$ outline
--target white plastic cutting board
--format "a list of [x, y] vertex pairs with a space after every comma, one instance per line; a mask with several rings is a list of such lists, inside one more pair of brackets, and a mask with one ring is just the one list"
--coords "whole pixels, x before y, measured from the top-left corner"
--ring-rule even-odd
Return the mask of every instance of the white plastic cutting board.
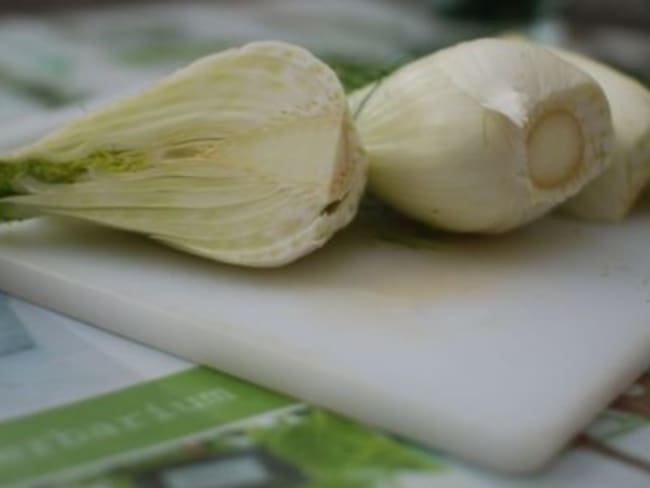
[[521, 472], [541, 466], [650, 363], [650, 209], [645, 209], [619, 226], [585, 224], [554, 217], [503, 238], [423, 237], [408, 226], [359, 222], [317, 253], [281, 270], [244, 270], [181, 254], [137, 236], [63, 221], [37, 220], [0, 227], [0, 289], [129, 337], [343, 413], [491, 467]]

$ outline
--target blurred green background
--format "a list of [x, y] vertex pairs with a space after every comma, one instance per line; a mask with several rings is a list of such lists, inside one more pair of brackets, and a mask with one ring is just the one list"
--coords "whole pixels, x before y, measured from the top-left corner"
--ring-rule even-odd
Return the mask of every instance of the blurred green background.
[[515, 30], [542, 42], [562, 45], [606, 61], [647, 82], [650, 78], [650, 0], [401, 0], [202, 0], [171, 1], [69, 0], [1, 0], [0, 5], [0, 122], [20, 119], [132, 90], [177, 68], [200, 56], [255, 39], [280, 39], [299, 44], [313, 51], [336, 69], [348, 89], [356, 88], [415, 57], [461, 40]]

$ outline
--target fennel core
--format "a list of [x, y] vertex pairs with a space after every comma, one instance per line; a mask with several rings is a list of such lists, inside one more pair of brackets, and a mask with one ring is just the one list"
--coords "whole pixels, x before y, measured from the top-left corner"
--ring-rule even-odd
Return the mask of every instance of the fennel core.
[[[8, 159], [0, 160], [0, 199], [20, 195], [27, 194], [26, 188], [40, 183], [51, 184], [70, 184], [81, 180], [89, 173], [131, 172], [147, 166], [145, 158], [141, 155], [130, 151], [116, 151], [100, 151], [92, 153], [75, 161], [54, 162], [43, 159], [28, 157], [21, 159]], [[4, 206], [2, 200], [0, 200], [0, 222], [20, 219], [17, 215], [3, 210]]]
[[36, 182], [49, 183], [73, 183], [77, 181], [89, 172], [113, 172], [132, 171], [146, 167], [145, 157], [126, 151], [100, 151], [88, 155], [76, 161], [54, 162], [42, 159], [29, 158], [14, 160], [0, 160], [0, 198], [23, 194], [22, 188], [31, 180]]

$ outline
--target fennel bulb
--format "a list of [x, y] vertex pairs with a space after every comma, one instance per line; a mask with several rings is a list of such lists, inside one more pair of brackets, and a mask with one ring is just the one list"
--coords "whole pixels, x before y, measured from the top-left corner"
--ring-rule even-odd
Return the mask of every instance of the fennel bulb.
[[565, 201], [608, 167], [613, 133], [609, 105], [602, 89], [590, 76], [541, 47], [496, 39], [478, 39], [445, 49], [406, 65], [387, 77], [351, 94], [349, 98], [359, 131], [370, 161], [369, 186], [375, 194], [406, 214], [429, 225], [455, 231], [489, 233], [503, 232], [531, 221]]
[[279, 42], [257, 42], [200, 59], [141, 93], [84, 116], [0, 160], [0, 221], [43, 214], [64, 215], [143, 234], [179, 249], [219, 261], [250, 266], [275, 266], [290, 262], [323, 245], [337, 231], [353, 219], [364, 188], [367, 164], [350, 117], [343, 89], [333, 70], [302, 48]]

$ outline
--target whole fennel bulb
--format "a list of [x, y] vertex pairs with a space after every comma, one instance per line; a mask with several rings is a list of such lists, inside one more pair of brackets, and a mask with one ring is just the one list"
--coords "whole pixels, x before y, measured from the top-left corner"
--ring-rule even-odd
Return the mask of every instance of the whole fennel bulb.
[[499, 233], [520, 226], [544, 214], [568, 199], [608, 167], [613, 134], [609, 105], [602, 88], [587, 74], [541, 47], [497, 39], [479, 39], [450, 47], [406, 65], [387, 77], [357, 91], [349, 97], [363, 144], [370, 160], [369, 184], [371, 191], [407, 215], [432, 226], [462, 232]]

